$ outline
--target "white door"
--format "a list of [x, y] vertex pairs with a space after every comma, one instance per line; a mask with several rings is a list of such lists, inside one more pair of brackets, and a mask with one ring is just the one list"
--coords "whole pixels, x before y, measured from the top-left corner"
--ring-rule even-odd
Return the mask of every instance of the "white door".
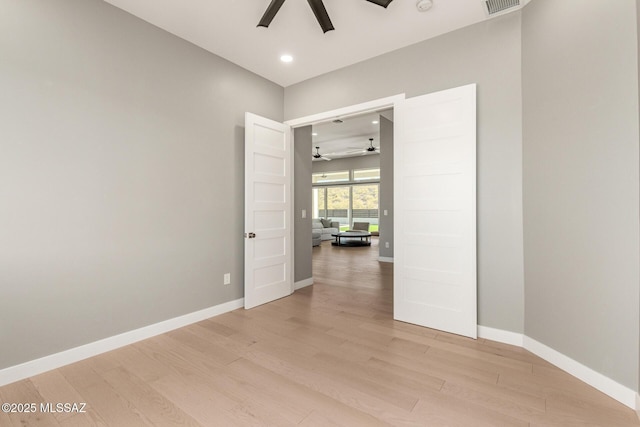
[[244, 305], [247, 309], [290, 295], [293, 291], [292, 208], [292, 183], [293, 179], [292, 166], [292, 148], [291, 131], [289, 126], [246, 112], [245, 117], [245, 287]]
[[396, 136], [394, 144], [394, 202], [395, 210], [394, 233], [395, 238], [394, 267], [394, 319], [475, 338], [477, 333], [476, 218], [476, 88], [474, 84], [408, 99], [397, 104], [395, 114]]

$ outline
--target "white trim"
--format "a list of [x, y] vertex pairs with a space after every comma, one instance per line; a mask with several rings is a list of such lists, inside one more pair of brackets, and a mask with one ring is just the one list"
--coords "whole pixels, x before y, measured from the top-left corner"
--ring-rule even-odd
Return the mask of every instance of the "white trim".
[[395, 105], [395, 103], [405, 99], [405, 93], [395, 95], [341, 108], [311, 115], [286, 121], [284, 123], [294, 128], [318, 123], [339, 117], [344, 118], [353, 115], [375, 111], [382, 108], [391, 107]]
[[481, 338], [521, 347], [523, 347], [524, 339], [523, 334], [504, 330], [497, 329], [489, 327], [483, 326], [478, 325], [478, 337]]
[[380, 256], [378, 259], [378, 261], [383, 262], [392, 263], [394, 262], [394, 258], [392, 257], [384, 257]]
[[0, 386], [8, 384], [85, 359], [155, 336], [234, 310], [244, 306], [244, 298], [236, 300], [214, 306], [198, 311], [163, 321], [117, 335], [27, 362], [0, 370]]
[[294, 289], [297, 290], [301, 289], [308, 286], [313, 285], [314, 281], [312, 276], [311, 278], [305, 279], [294, 283]]
[[632, 409], [638, 409], [637, 393], [633, 390], [609, 378], [549, 347], [529, 337], [524, 336], [524, 348], [572, 375]]

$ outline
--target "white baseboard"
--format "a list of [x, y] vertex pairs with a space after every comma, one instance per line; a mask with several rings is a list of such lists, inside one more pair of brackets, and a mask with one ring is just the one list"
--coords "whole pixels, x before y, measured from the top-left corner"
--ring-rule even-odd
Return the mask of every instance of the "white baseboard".
[[394, 262], [394, 258], [392, 257], [380, 257], [379, 256], [378, 261], [383, 262], [387, 262], [392, 263]]
[[516, 346], [523, 347], [524, 339], [523, 334], [478, 325], [478, 337]]
[[524, 336], [524, 348], [558, 367], [616, 400], [629, 407], [636, 410], [640, 409], [637, 394], [635, 391], [609, 378], [549, 347], [529, 337]]
[[15, 382], [45, 372], [94, 356], [158, 335], [240, 308], [244, 307], [244, 298], [235, 300], [171, 319], [120, 334], [44, 357], [0, 370], [0, 386]]
[[306, 279], [294, 283], [294, 289], [297, 290], [301, 289], [308, 286], [313, 285], [313, 277]]

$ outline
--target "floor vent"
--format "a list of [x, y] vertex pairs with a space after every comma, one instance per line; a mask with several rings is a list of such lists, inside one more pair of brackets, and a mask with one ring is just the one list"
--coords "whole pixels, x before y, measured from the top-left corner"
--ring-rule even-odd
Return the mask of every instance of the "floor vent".
[[507, 11], [508, 9], [520, 6], [520, 0], [485, 0], [484, 2], [489, 16], [503, 12]]

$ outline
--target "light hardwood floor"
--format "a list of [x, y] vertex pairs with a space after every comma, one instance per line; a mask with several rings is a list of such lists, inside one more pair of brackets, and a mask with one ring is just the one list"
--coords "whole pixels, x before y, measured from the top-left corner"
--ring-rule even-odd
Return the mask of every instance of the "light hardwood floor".
[[0, 388], [1, 402], [87, 402], [86, 413], [0, 414], [0, 426], [87, 426], [91, 425], [124, 426], [150, 425], [207, 426], [258, 425], [275, 426], [374, 426], [378, 425], [461, 426], [640, 426], [636, 413], [523, 349], [486, 340], [473, 340], [392, 320], [392, 264], [377, 262], [377, 242], [370, 248], [335, 248], [328, 241], [314, 249], [314, 285], [297, 291], [291, 296], [248, 311], [241, 309], [68, 366]]

